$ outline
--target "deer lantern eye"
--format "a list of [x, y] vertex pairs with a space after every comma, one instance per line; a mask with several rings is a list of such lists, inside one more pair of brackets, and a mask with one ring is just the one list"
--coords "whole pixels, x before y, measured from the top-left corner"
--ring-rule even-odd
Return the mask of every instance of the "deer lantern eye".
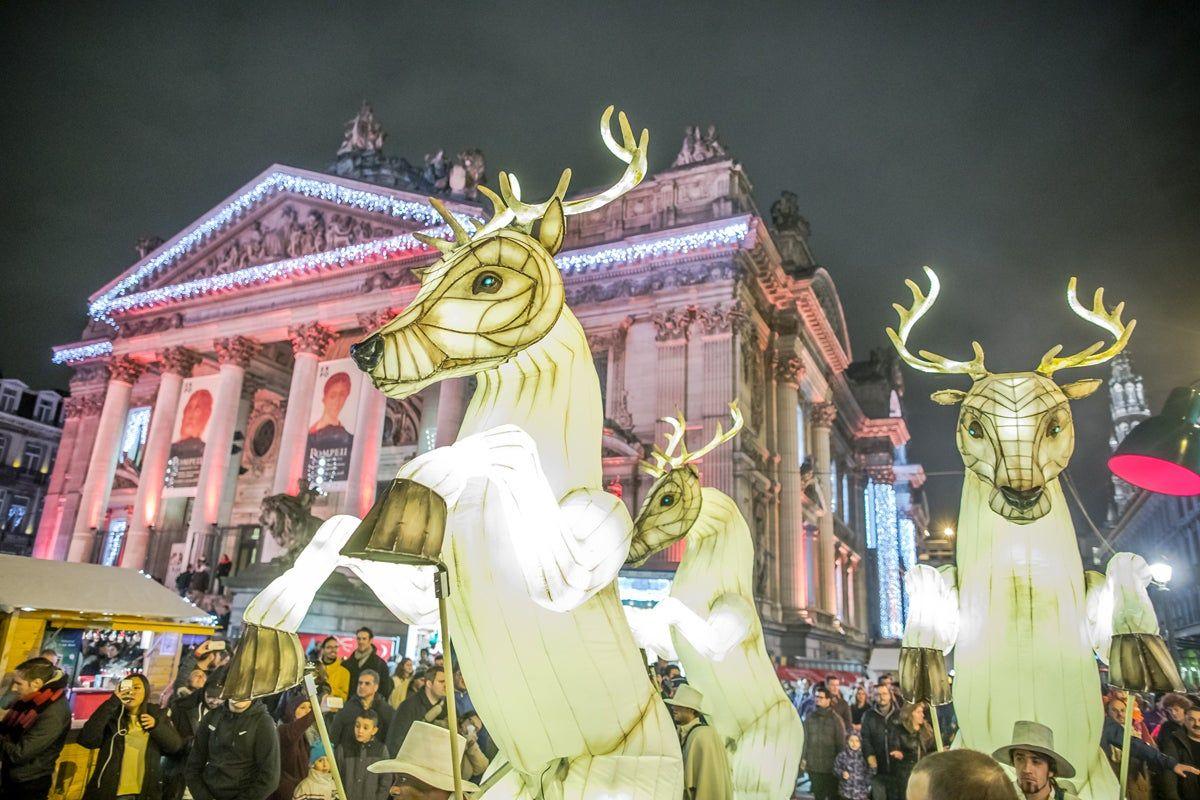
[[984, 436], [984, 431], [978, 420], [971, 420], [966, 428], [969, 436], [975, 439], [982, 439]]
[[472, 294], [494, 294], [499, 291], [503, 282], [500, 276], [494, 272], [488, 271], [484, 271], [474, 278], [472, 285]]
[[1047, 429], [1047, 435], [1051, 438], [1056, 438], [1062, 431], [1062, 424], [1057, 420], [1051, 420]]
[[672, 493], [664, 493], [659, 500], [659, 505], [664, 508], [673, 506], [676, 501], [676, 496]]

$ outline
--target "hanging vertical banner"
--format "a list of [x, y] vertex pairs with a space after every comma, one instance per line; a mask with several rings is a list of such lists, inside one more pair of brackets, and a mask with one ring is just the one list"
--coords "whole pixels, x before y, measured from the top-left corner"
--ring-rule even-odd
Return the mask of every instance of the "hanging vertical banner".
[[175, 418], [166, 473], [164, 477], [164, 496], [185, 496], [194, 494], [203, 458], [220, 375], [209, 375], [185, 380], [182, 387], [179, 409]]
[[310, 485], [324, 492], [344, 489], [347, 480], [357, 418], [362, 373], [355, 365], [352, 359], [339, 359], [318, 364], [318, 375], [309, 423], [305, 459], [305, 473]]

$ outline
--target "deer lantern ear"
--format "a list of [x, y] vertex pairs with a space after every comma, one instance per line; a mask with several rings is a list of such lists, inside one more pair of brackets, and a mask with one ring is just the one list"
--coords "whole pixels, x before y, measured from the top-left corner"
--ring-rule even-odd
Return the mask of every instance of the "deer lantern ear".
[[1060, 386], [1061, 391], [1065, 394], [1068, 399], [1075, 400], [1086, 398], [1099, 388], [1102, 383], [1101, 379], [1083, 379], [1067, 384]]
[[962, 402], [968, 393], [960, 390], [948, 389], [944, 389], [932, 393], [931, 398], [935, 403], [942, 405], [955, 405]]
[[538, 234], [538, 238], [540, 243], [551, 256], [555, 255], [562, 246], [565, 230], [565, 220], [561, 200], [556, 197], [551, 202], [547, 210], [541, 219]]

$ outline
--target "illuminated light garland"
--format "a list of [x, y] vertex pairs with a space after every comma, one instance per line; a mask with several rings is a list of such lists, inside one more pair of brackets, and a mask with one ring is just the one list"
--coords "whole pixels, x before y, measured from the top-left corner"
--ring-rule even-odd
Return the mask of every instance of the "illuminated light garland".
[[[899, 520], [898, 542], [900, 559], [904, 572], [907, 573], [913, 569], [917, 563], [916, 546], [916, 527], [912, 519], [906, 516], [901, 516]], [[907, 585], [902, 580], [901, 584], [904, 614], [903, 621], [907, 622], [910, 599]]]
[[112, 341], [100, 341], [78, 346], [57, 350], [52, 357], [52, 363], [58, 365], [71, 364], [111, 355], [113, 351]]
[[670, 236], [624, 246], [608, 247], [590, 252], [562, 255], [557, 256], [555, 260], [563, 274], [579, 273], [596, 267], [611, 267], [644, 259], [677, 254], [716, 247], [737, 244], [744, 240], [750, 231], [749, 223], [739, 222], [708, 230]]
[[866, 500], [873, 522], [876, 551], [879, 598], [879, 624], [881, 637], [900, 639], [903, 634], [903, 593], [900, 570], [901, 557], [895, 493], [893, 485], [872, 482], [865, 489]]
[[[119, 282], [98, 299], [94, 305], [106, 303], [139, 285], [143, 280], [175, 262], [205, 242], [208, 238], [236, 220], [252, 207], [278, 192], [285, 191], [371, 212], [404, 219], [412, 219], [430, 225], [438, 223], [440, 219], [434, 210], [426, 203], [404, 200], [377, 193], [348, 188], [332, 182], [300, 177], [276, 171], [226, 205], [175, 243]], [[93, 312], [93, 318], [101, 318]]]

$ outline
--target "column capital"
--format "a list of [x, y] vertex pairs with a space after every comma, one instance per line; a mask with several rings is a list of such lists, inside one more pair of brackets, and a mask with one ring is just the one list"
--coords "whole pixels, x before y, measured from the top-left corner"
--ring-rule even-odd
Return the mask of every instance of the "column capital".
[[689, 336], [690, 327], [695, 320], [698, 312], [694, 306], [685, 306], [654, 313], [652, 320], [655, 329], [655, 338], [657, 342], [686, 340]]
[[158, 352], [157, 358], [163, 372], [175, 374], [185, 378], [190, 377], [196, 365], [200, 362], [201, 358], [198, 353], [184, 346], [167, 348]]
[[214, 346], [220, 365], [232, 364], [244, 369], [248, 367], [251, 360], [261, 349], [261, 345], [255, 340], [241, 336], [227, 337], [214, 340]]
[[99, 414], [103, 406], [104, 398], [102, 394], [89, 394], [87, 395], [70, 396], [64, 399], [65, 418], [69, 419], [86, 416], [94, 416]]
[[896, 478], [894, 468], [890, 465], [867, 465], [863, 469], [872, 481], [879, 484], [894, 484]]
[[798, 387], [804, 376], [805, 368], [801, 359], [796, 354], [776, 353], [772, 366], [777, 380], [787, 383], [793, 386]]
[[292, 346], [294, 354], [309, 353], [320, 357], [324, 356], [332, 342], [336, 339], [337, 335], [332, 329], [318, 322], [314, 322], [288, 327], [288, 337]]
[[837, 408], [832, 402], [821, 402], [813, 405], [811, 410], [813, 425], [818, 428], [831, 428], [837, 416]]
[[368, 333], [372, 333], [385, 325], [393, 319], [399, 314], [399, 310], [393, 307], [389, 307], [370, 312], [365, 312], [357, 314], [357, 321], [359, 325], [365, 329]]
[[143, 363], [127, 356], [116, 356], [109, 361], [108, 366], [110, 380], [130, 384], [134, 384], [147, 367]]

